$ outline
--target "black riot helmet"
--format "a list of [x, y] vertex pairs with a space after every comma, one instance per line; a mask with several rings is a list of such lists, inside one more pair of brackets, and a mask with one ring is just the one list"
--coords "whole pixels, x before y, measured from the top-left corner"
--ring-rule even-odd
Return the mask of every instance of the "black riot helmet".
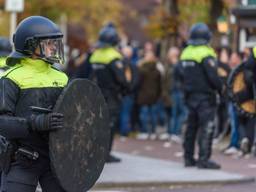
[[119, 41], [119, 37], [115, 26], [112, 22], [110, 22], [102, 28], [99, 33], [99, 36], [98, 41], [96, 46], [99, 47], [115, 46], [117, 45]]
[[6, 63], [11, 65], [11, 59], [18, 59], [35, 56], [36, 58], [44, 60], [49, 63], [53, 64], [54, 63], [64, 63], [64, 49], [62, 41], [63, 35], [57, 25], [47, 18], [40, 16], [31, 16], [21, 21], [16, 30], [15, 34], [13, 35], [14, 51], [9, 56]]
[[211, 38], [212, 34], [207, 25], [203, 23], [197, 23], [193, 25], [190, 30], [190, 36], [188, 42], [189, 45], [203, 45], [208, 44]]
[[2, 37], [0, 37], [0, 57], [5, 57], [9, 55], [12, 51], [12, 47], [10, 42], [9, 39]]

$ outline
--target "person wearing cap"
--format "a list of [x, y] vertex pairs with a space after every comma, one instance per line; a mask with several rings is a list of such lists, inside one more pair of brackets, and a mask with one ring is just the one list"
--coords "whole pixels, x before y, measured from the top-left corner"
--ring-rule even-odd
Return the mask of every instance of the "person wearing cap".
[[[185, 100], [188, 110], [188, 118], [187, 127], [184, 140], [184, 159], [186, 167], [193, 166], [204, 169], [220, 169], [220, 165], [211, 160], [210, 159], [212, 151], [212, 143], [215, 124], [214, 122], [216, 106], [216, 92], [221, 93], [223, 89], [221, 81], [217, 73], [216, 58], [216, 54], [209, 44], [211, 37], [211, 33], [207, 25], [203, 23], [197, 23], [191, 27], [190, 33], [190, 37], [188, 41], [188, 46], [183, 51], [180, 58], [180, 63], [182, 67], [182, 75]], [[196, 140], [198, 134], [199, 154], [197, 161], [194, 157], [195, 144]]]

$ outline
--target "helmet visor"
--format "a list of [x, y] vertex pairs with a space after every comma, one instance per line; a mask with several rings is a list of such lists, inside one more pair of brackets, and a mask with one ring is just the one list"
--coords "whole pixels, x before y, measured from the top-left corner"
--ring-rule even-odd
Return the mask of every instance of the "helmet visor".
[[48, 62], [53, 64], [56, 63], [64, 64], [64, 48], [62, 40], [62, 38], [58, 38], [54, 39], [40, 39], [39, 45], [40, 51], [40, 57]]

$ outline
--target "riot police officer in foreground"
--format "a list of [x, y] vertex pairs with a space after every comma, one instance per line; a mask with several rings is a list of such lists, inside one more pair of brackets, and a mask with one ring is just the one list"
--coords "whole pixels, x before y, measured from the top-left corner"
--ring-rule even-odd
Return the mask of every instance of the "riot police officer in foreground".
[[9, 39], [2, 37], [0, 37], [0, 73], [2, 73], [9, 68], [8, 67], [7, 65], [6, 67], [6, 57], [11, 53], [12, 49]]
[[119, 41], [119, 37], [117, 31], [115, 27], [111, 22], [101, 29], [99, 35], [99, 39], [96, 46], [97, 48], [92, 54], [90, 58], [90, 62], [92, 66], [92, 72], [91, 79], [96, 82], [99, 87], [100, 87], [108, 105], [110, 117], [109, 126], [105, 127], [111, 129], [111, 140], [109, 148], [109, 154], [107, 158], [107, 162], [119, 162], [120, 159], [110, 154], [112, 147], [114, 136], [114, 134], [118, 127], [118, 121], [120, 109], [122, 95], [126, 92], [129, 86], [127, 81], [125, 77], [125, 69], [124, 65], [122, 61], [123, 57], [116, 48]]
[[[193, 25], [190, 31], [190, 36], [187, 47], [183, 51], [181, 55], [181, 63], [183, 71], [183, 78], [185, 97], [185, 101], [189, 111], [188, 120], [188, 126], [185, 133], [184, 146], [184, 158], [186, 167], [193, 166], [197, 166], [198, 168], [215, 169], [219, 169], [220, 165], [210, 160], [212, 149], [212, 144], [214, 129], [214, 121], [216, 106], [216, 92], [222, 93], [222, 84], [218, 76], [216, 68], [216, 55], [213, 49], [208, 44], [211, 38], [211, 33], [209, 30], [208, 26], [202, 23], [198, 23]], [[198, 134], [199, 154], [199, 158], [197, 162], [194, 158], [194, 154], [195, 142]]]
[[[50, 131], [54, 131], [63, 127], [63, 115], [59, 113], [49, 112], [53, 107], [64, 86], [66, 86], [68, 79], [65, 74], [53, 68], [51, 64], [58, 63], [64, 63], [62, 39], [63, 35], [55, 23], [44, 17], [38, 16], [33, 16], [25, 19], [19, 24], [14, 35], [13, 39], [15, 51], [11, 53], [6, 62], [8, 66], [14, 66], [6, 72], [0, 80], [0, 134], [8, 139], [11, 143], [10, 151], [4, 154], [4, 158], [9, 159], [3, 166], [3, 176], [1, 188], [1, 192], [35, 192], [37, 186], [39, 181], [43, 191], [54, 192], [62, 192], [64, 191], [60, 186], [52, 172], [50, 165], [48, 139]], [[41, 110], [41, 108], [45, 108], [49, 110], [47, 114]]]

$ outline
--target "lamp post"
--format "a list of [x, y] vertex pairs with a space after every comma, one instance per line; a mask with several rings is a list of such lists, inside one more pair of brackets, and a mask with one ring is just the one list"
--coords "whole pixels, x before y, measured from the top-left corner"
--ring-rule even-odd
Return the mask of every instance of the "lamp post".
[[5, 10], [11, 14], [10, 17], [10, 42], [12, 42], [12, 37], [15, 31], [17, 23], [17, 14], [18, 12], [22, 12], [24, 9], [24, 0], [5, 0]]
[[229, 46], [229, 44], [228, 35], [227, 35], [229, 31], [228, 28], [228, 23], [226, 19], [226, 17], [222, 16], [220, 16], [217, 20], [217, 28], [219, 33], [222, 34], [221, 37], [220, 42], [221, 46], [225, 47]]

